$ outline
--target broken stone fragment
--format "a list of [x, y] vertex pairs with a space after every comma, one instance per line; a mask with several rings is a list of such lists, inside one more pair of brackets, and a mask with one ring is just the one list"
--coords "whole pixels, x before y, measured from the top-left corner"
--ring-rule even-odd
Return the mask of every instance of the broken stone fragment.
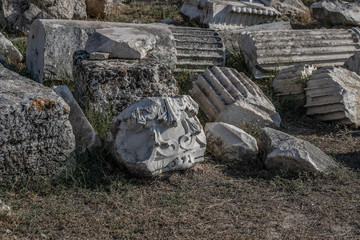
[[304, 5], [304, 3], [300, 0], [269, 0], [270, 4], [269, 6], [274, 8], [280, 12], [282, 16], [285, 16], [289, 18], [287, 19], [291, 19], [295, 17], [310, 15], [310, 11], [308, 7]]
[[267, 78], [272, 73], [295, 65], [299, 63], [305, 63], [316, 67], [331, 66], [342, 66], [347, 59], [355, 53], [359, 51], [360, 45], [359, 39], [360, 35], [359, 29], [355, 28], [349, 30], [341, 29], [325, 29], [303, 30], [283, 30], [279, 31], [273, 30], [242, 32], [239, 35], [240, 47], [246, 63], [248, 67], [252, 72], [253, 76], [258, 79]]
[[22, 55], [17, 48], [13, 45], [11, 41], [6, 38], [1, 32], [0, 35], [0, 52], [5, 55], [12, 61], [19, 62], [23, 60], [23, 56]]
[[170, 70], [166, 64], [158, 63], [152, 59], [132, 60], [111, 59], [107, 60], [89, 60], [89, 55], [84, 51], [79, 51], [74, 54], [75, 97], [79, 103], [85, 103], [89, 109], [100, 111], [111, 108], [114, 114], [120, 114], [126, 108], [135, 102], [147, 97], [162, 96], [175, 96], [178, 92], [177, 83]]
[[261, 131], [261, 135], [262, 147], [265, 152], [265, 164], [268, 169], [282, 169], [286, 171], [293, 171], [297, 172], [301, 171], [312, 172], [326, 172], [338, 166], [333, 160], [317, 147], [304, 140], [292, 136], [277, 130], [270, 128], [263, 128]]
[[104, 60], [108, 59], [110, 54], [108, 53], [96, 52], [92, 52], [91, 54], [90, 52], [89, 59], [92, 60]]
[[351, 71], [356, 72], [359, 76], [360, 74], [360, 52], [356, 53], [348, 59], [345, 63], [345, 67]]
[[75, 150], [75, 139], [72, 127], [69, 120], [69, 107], [62, 98], [49, 88], [17, 74], [1, 66], [0, 67], [0, 135], [0, 185], [6, 181], [10, 181], [16, 177], [27, 175], [35, 175], [44, 177], [50, 179], [56, 178], [62, 174], [68, 165], [73, 159], [73, 154]]
[[136, 28], [130, 27], [125, 27], [123, 28], [107, 28], [96, 30], [96, 32], [90, 36], [86, 44], [85, 50], [89, 53], [96, 52], [100, 52], [109, 53], [109, 58], [132, 59], [140, 59], [145, 58], [149, 51], [155, 48], [156, 41], [156, 37], [152, 33], [141, 30]]
[[223, 160], [253, 160], [257, 158], [258, 148], [256, 139], [241, 129], [229, 124], [218, 122], [213, 122], [211, 123], [206, 123], [205, 127], [205, 131], [207, 142], [207, 150], [217, 158]]
[[325, 68], [321, 68], [314, 72], [310, 78], [305, 89], [306, 95], [306, 101], [307, 115], [313, 116], [319, 120], [324, 121], [331, 121], [338, 124], [344, 124], [360, 126], [360, 76], [350, 70], [340, 67], [329, 67]]
[[113, 0], [85, 0], [86, 6], [86, 11], [89, 16], [95, 17], [99, 17], [103, 18], [111, 14], [113, 8], [115, 3], [114, 2]]
[[352, 2], [339, 0], [323, 0], [312, 4], [310, 8], [311, 14], [313, 17], [323, 23], [329, 23], [337, 25], [337, 24], [346, 25], [354, 25], [360, 26], [360, 2], [356, 1]]
[[193, 82], [193, 87], [190, 93], [199, 104], [202, 109], [210, 120], [210, 121], [223, 122], [237, 126], [242, 126], [243, 124], [247, 124], [260, 127], [269, 126], [276, 128], [280, 126], [281, 119], [274, 106], [257, 85], [248, 78], [244, 73], [240, 73], [231, 68], [222, 68], [214, 67], [205, 71], [204, 74], [199, 74], [197, 80]]
[[58, 94], [58, 95], [64, 99], [64, 101], [70, 106], [69, 120], [72, 126], [75, 137], [76, 145], [76, 150], [83, 153], [86, 149], [91, 151], [93, 147], [98, 147], [100, 144], [100, 140], [97, 135], [95, 131], [89, 122], [85, 115], [76, 101], [73, 96], [69, 88], [65, 85], [60, 85], [62, 86], [57, 86], [52, 89]]
[[146, 98], [132, 105], [126, 109], [118, 116], [114, 120], [107, 138], [107, 143], [110, 151], [113, 157], [119, 164], [124, 165], [131, 173], [141, 176], [155, 176], [161, 173], [165, 172], [190, 168], [196, 163], [204, 160], [204, 155], [206, 144], [206, 140], [204, 132], [196, 116], [198, 112], [198, 105], [188, 96], [178, 96], [176, 97], [166, 97]]

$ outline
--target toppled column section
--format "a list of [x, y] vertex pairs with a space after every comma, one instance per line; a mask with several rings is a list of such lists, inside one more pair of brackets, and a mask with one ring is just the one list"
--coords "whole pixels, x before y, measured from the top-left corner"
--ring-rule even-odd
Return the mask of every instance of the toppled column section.
[[193, 82], [193, 87], [191, 91], [191, 94], [211, 121], [223, 122], [238, 126], [245, 124], [255, 125], [260, 127], [265, 126], [279, 127], [280, 125], [281, 119], [274, 106], [257, 85], [248, 78], [244, 73], [240, 73], [231, 68], [222, 68], [214, 67], [205, 71], [204, 74], [198, 75], [197, 80]]
[[89, 60], [89, 54], [84, 51], [79, 51], [74, 54], [74, 65], [75, 87], [74, 95], [78, 102], [86, 104], [89, 109], [100, 111], [111, 108], [114, 114], [118, 114], [133, 103], [146, 97], [163, 96], [172, 96], [177, 95], [178, 91], [177, 84], [169, 68], [166, 64], [156, 62], [152, 59], [132, 60], [115, 59], [101, 60]]
[[356, 72], [359, 76], [360, 74], [360, 52], [358, 52], [356, 53], [345, 62], [345, 67], [351, 71]]
[[199, 23], [207, 26], [213, 29], [231, 29], [242, 28], [253, 25], [274, 21], [277, 17], [281, 15], [277, 10], [271, 7], [268, 7], [261, 3], [250, 2], [240, 1], [242, 2], [234, 1], [207, 0], [203, 1], [195, 0], [185, 0], [181, 12], [191, 19], [198, 20]]
[[69, 107], [64, 100], [49, 88], [19, 75], [7, 69], [0, 65], [0, 147], [0, 184], [6, 181], [10, 181], [15, 177], [26, 175], [36, 175], [45, 177], [51, 179], [58, 177], [65, 169], [70, 160], [75, 149], [75, 139], [73, 133], [72, 127], [69, 121]]
[[216, 31], [198, 28], [178, 27], [171, 27], [170, 29], [173, 35], [176, 49], [176, 53], [177, 63], [175, 71], [184, 71], [203, 72], [206, 68], [214, 66], [225, 66], [225, 48], [221, 37]]
[[338, 124], [349, 124], [359, 126], [360, 122], [360, 76], [344, 68], [338, 67], [330, 67], [326, 68], [322, 68], [314, 72], [305, 89], [307, 99], [305, 107], [307, 108], [307, 115], [313, 116], [322, 121], [331, 121]]
[[360, 35], [359, 29], [354, 28], [349, 30], [339, 29], [294, 30], [274, 31], [259, 31], [240, 33], [241, 50], [247, 63], [255, 78], [267, 78], [270, 72], [278, 71], [290, 67], [299, 63], [303, 63], [317, 67], [330, 66], [342, 66], [346, 60], [355, 53], [359, 51], [360, 46], [359, 39]]
[[204, 132], [196, 116], [198, 112], [198, 105], [188, 96], [178, 96], [173, 98], [169, 97], [146, 98], [132, 105], [126, 109], [118, 116], [114, 120], [108, 136], [107, 141], [111, 154], [118, 163], [123, 165], [131, 172], [140, 176], [155, 176], [163, 172], [185, 169], [191, 167], [196, 163], [204, 160], [204, 155], [206, 144], [206, 140]]
[[308, 79], [312, 74], [312, 72], [317, 69], [314, 66], [305, 64], [299, 64], [292, 67], [286, 68], [277, 73], [277, 74], [273, 81], [272, 85], [275, 92], [277, 96], [300, 95], [305, 96], [304, 91], [305, 86], [306, 88], [306, 83]]

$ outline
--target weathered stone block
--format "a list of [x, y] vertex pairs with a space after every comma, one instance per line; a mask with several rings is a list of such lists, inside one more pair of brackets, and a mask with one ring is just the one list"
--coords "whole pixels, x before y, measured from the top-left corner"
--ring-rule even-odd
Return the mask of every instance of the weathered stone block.
[[295, 65], [301, 63], [312, 65], [316, 67], [331, 66], [342, 66], [346, 60], [355, 53], [359, 51], [360, 45], [359, 39], [360, 35], [359, 29], [355, 28], [349, 30], [339, 29], [326, 29], [304, 30], [265, 31], [241, 32], [239, 38], [241, 50], [247, 64], [255, 78], [267, 78], [271, 72], [278, 71]]
[[107, 138], [108, 145], [114, 159], [119, 163], [125, 166], [131, 172], [137, 175], [144, 176], [154, 176], [164, 172], [189, 168], [196, 163], [204, 160], [203, 156], [205, 151], [206, 141], [205, 135], [196, 115], [198, 111], [198, 105], [188, 96], [178, 96], [172, 98], [170, 97], [146, 98], [132, 105], [126, 109], [117, 117], [113, 121], [112, 126]]
[[348, 59], [345, 63], [345, 67], [351, 71], [356, 72], [359, 76], [360, 74], [360, 52], [356, 53]]
[[75, 149], [75, 140], [69, 118], [70, 109], [63, 99], [50, 89], [40, 84], [25, 78], [1, 66], [0, 67], [0, 145], [0, 184], [22, 175], [37, 175], [49, 178], [57, 178], [65, 169], [70, 160]]
[[74, 98], [69, 88], [65, 85], [60, 85], [62, 86], [57, 86], [52, 89], [58, 94], [58, 95], [64, 99], [64, 101], [70, 106], [69, 120], [72, 126], [75, 137], [76, 145], [76, 150], [80, 152], [84, 152], [86, 150], [90, 150], [94, 147], [100, 146], [100, 140], [96, 133], [78, 104]]
[[198, 79], [193, 82], [193, 87], [190, 93], [199, 104], [202, 109], [211, 121], [223, 122], [238, 126], [245, 124], [255, 125], [261, 127], [266, 126], [279, 127], [280, 125], [281, 119], [274, 106], [257, 85], [248, 78], [244, 73], [240, 73], [231, 68], [222, 68], [215, 67], [206, 70], [204, 74], [198, 75]]
[[292, 136], [277, 130], [269, 128], [263, 128], [261, 131], [261, 135], [262, 147], [266, 154], [265, 163], [266, 167], [270, 169], [282, 169], [292, 171], [325, 172], [338, 166], [333, 160], [317, 147], [304, 140]]
[[205, 127], [205, 131], [207, 142], [207, 151], [213, 154], [216, 158], [224, 160], [238, 160], [242, 159], [247, 161], [256, 159], [258, 151], [258, 148], [256, 139], [241, 129], [229, 124], [218, 122], [213, 122], [211, 123], [206, 123]]
[[340, 67], [328, 67], [326, 68], [322, 68], [314, 72], [309, 80], [305, 89], [307, 99], [305, 107], [307, 108], [307, 115], [313, 116], [322, 121], [331, 121], [338, 124], [352, 124], [360, 127], [360, 76], [350, 70]]
[[18, 50], [12, 43], [12, 42], [5, 37], [1, 32], [0, 34], [0, 50], [1, 54], [3, 54], [7, 56], [10, 60], [20, 62], [18, 61], [22, 61], [23, 57], [21, 53]]
[[164, 64], [157, 63], [151, 59], [137, 60], [122, 60], [118, 59], [100, 60], [89, 60], [89, 55], [84, 51], [80, 51], [74, 54], [75, 98], [81, 103], [86, 103], [90, 109], [102, 110], [110, 107], [115, 114], [118, 114], [133, 103], [146, 97], [163, 96], [175, 96], [178, 92], [177, 83], [168, 67]]

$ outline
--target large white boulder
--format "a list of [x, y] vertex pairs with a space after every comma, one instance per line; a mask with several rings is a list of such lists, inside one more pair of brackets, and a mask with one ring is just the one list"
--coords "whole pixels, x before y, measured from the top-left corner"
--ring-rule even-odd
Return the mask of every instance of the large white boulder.
[[147, 98], [132, 105], [126, 109], [118, 116], [114, 120], [107, 138], [107, 143], [111, 153], [114, 158], [118, 163], [123, 165], [131, 172], [140, 176], [154, 176], [164, 172], [189, 168], [196, 163], [204, 160], [204, 155], [206, 144], [206, 140], [204, 132], [196, 116], [198, 109], [197, 104], [192, 100], [190, 96]]
[[317, 147], [304, 140], [292, 136], [277, 130], [270, 128], [263, 128], [261, 131], [261, 135], [262, 147], [265, 152], [265, 164], [268, 169], [282, 169], [292, 171], [324, 172], [328, 171], [338, 166], [334, 160], [333, 160]]
[[224, 160], [253, 160], [257, 158], [258, 148], [256, 139], [241, 129], [232, 125], [220, 122], [212, 122], [210, 123], [206, 123], [205, 127], [205, 131], [207, 142], [207, 151], [214, 155], [216, 158]]
[[24, 175], [37, 175], [52, 179], [57, 177], [63, 173], [72, 158], [75, 147], [75, 139], [72, 127], [69, 121], [69, 107], [62, 98], [49, 88], [19, 75], [1, 66], [0, 67], [0, 147], [0, 184], [6, 181], [11, 181], [14, 177], [18, 177]]

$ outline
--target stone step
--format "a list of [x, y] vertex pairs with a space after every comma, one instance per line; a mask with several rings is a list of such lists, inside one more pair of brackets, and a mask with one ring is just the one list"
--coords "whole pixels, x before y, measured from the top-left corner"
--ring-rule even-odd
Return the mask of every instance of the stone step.
[[193, 42], [179, 40], [175, 40], [176, 48], [179, 49], [186, 48], [190, 49], [194, 49], [194, 45], [198, 46], [195, 48], [198, 49], [213, 49], [222, 50], [223, 46], [223, 44], [222, 42], [214, 41], [210, 42], [198, 41], [191, 41]]

